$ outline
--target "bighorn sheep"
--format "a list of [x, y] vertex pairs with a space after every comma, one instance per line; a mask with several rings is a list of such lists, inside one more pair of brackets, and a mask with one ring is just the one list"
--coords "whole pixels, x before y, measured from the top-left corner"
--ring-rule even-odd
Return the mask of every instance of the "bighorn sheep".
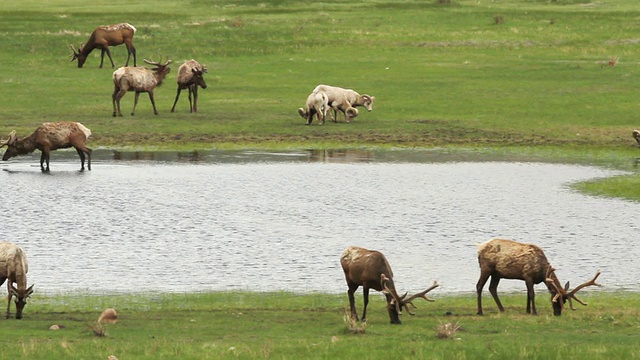
[[633, 136], [636, 141], [637, 141], [639, 147], [640, 145], [640, 130], [634, 130], [632, 133]]
[[158, 115], [154, 99], [153, 91], [156, 87], [161, 85], [165, 77], [170, 71], [169, 64], [173, 61], [169, 60], [163, 65], [158, 62], [154, 62], [144, 59], [145, 63], [156, 66], [156, 68], [150, 69], [142, 67], [122, 67], [113, 72], [114, 91], [112, 95], [113, 109], [113, 116], [122, 116], [120, 105], [120, 99], [125, 95], [127, 91], [135, 91], [134, 106], [131, 115], [134, 115], [140, 93], [147, 92], [154, 110], [154, 114]]
[[478, 245], [478, 257], [481, 274], [476, 286], [477, 294], [478, 316], [483, 314], [481, 297], [483, 288], [487, 280], [491, 277], [489, 290], [500, 311], [505, 311], [498, 297], [497, 290], [500, 279], [517, 279], [525, 281], [527, 289], [527, 305], [526, 312], [536, 314], [534, 285], [539, 283], [544, 282], [551, 294], [551, 299], [554, 315], [560, 316], [564, 308], [564, 303], [569, 299], [570, 307], [574, 311], [572, 299], [583, 305], [588, 305], [578, 299], [575, 294], [584, 287], [593, 285], [601, 286], [595, 282], [600, 273], [600, 271], [590, 280], [569, 291], [569, 281], [563, 287], [555, 274], [554, 269], [547, 260], [541, 248], [532, 244], [526, 244], [504, 239], [493, 239]]
[[298, 113], [307, 120], [306, 124], [310, 125], [312, 122], [314, 114], [320, 124], [324, 124], [328, 109], [328, 99], [327, 95], [323, 92], [312, 92], [308, 97], [306, 101], [306, 108], [298, 108]]
[[[171, 112], [174, 112], [182, 89], [188, 89], [189, 93], [190, 113], [197, 112], [198, 85], [205, 90], [207, 86], [203, 78], [203, 74], [207, 72], [206, 66], [200, 64], [194, 59], [187, 61], [180, 66], [178, 70], [177, 80], [178, 86], [177, 93]], [[193, 95], [193, 103], [192, 100], [192, 93]]]
[[128, 66], [131, 55], [133, 55], [134, 66], [137, 66], [136, 61], [136, 50], [132, 42], [133, 37], [136, 31], [135, 27], [127, 23], [121, 23], [112, 25], [100, 26], [93, 31], [87, 43], [80, 46], [80, 50], [76, 50], [71, 44], [70, 47], [73, 52], [71, 62], [77, 59], [79, 68], [81, 69], [88, 56], [94, 49], [101, 48], [101, 56], [100, 69], [103, 65], [105, 52], [110, 60], [113, 68], [115, 66], [110, 53], [109, 46], [116, 46], [124, 43], [128, 52], [127, 62], [124, 66]]
[[[91, 170], [91, 156], [92, 150], [84, 144], [91, 134], [90, 130], [80, 123], [76, 122], [64, 122], [48, 123], [50, 122], [41, 124], [30, 136], [21, 139], [16, 137], [15, 130], [10, 133], [7, 141], [0, 142], [0, 147], [8, 146], [2, 158], [5, 161], [15, 156], [31, 153], [37, 149], [41, 151], [40, 165], [42, 171], [49, 172], [50, 152], [58, 149], [65, 148], [74, 147], [79, 155], [81, 162], [81, 171], [84, 170], [85, 154], [87, 155], [88, 161], [88, 170]], [[43, 164], [46, 160], [46, 170]]]
[[333, 122], [337, 122], [337, 111], [340, 110], [345, 116], [345, 120], [348, 122], [354, 117], [358, 115], [357, 109], [355, 115], [351, 115], [347, 112], [351, 107], [355, 108], [359, 106], [363, 106], [370, 112], [372, 108], [375, 97], [365, 94], [361, 95], [352, 89], [344, 89], [344, 88], [320, 84], [312, 92], [317, 92], [322, 91], [326, 93], [329, 98], [329, 104], [332, 109]]
[[[16, 319], [21, 319], [23, 310], [26, 304], [26, 300], [33, 292], [33, 285], [27, 288], [27, 279], [28, 265], [27, 258], [24, 252], [20, 247], [8, 242], [0, 242], [0, 286], [7, 280], [8, 302], [6, 314], [6, 318], [10, 317], [11, 298], [15, 296], [16, 312]], [[17, 283], [17, 288], [12, 284]]]
[[345, 276], [348, 287], [348, 294], [351, 314], [352, 318], [358, 320], [354, 294], [360, 285], [363, 287], [364, 306], [362, 317], [362, 322], [366, 322], [366, 312], [368, 303], [369, 289], [373, 289], [384, 293], [387, 301], [387, 310], [392, 324], [401, 324], [400, 316], [404, 307], [410, 315], [415, 315], [410, 310], [409, 305], [415, 308], [412, 302], [415, 299], [420, 297], [428, 301], [434, 301], [426, 296], [426, 293], [440, 286], [435, 280], [432, 286], [419, 293], [406, 298], [407, 294], [399, 296], [395, 288], [392, 270], [385, 256], [380, 251], [368, 250], [360, 247], [350, 246], [342, 254], [340, 260]]

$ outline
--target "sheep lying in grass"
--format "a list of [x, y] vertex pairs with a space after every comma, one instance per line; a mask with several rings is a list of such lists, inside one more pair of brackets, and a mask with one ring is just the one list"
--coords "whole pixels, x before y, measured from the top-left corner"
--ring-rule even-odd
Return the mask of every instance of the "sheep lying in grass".
[[359, 106], [364, 106], [369, 111], [371, 111], [375, 97], [365, 94], [361, 95], [352, 89], [346, 89], [339, 87], [321, 84], [316, 87], [312, 92], [325, 92], [329, 98], [329, 104], [332, 109], [332, 119], [335, 123], [337, 120], [337, 111], [339, 110], [345, 115], [345, 119], [348, 123], [352, 117], [358, 116], [358, 112], [355, 108]]
[[308, 97], [306, 101], [306, 108], [299, 108], [298, 112], [303, 118], [307, 119], [307, 125], [310, 125], [312, 122], [314, 114], [320, 124], [324, 124], [328, 109], [329, 106], [328, 97], [325, 93], [320, 91], [321, 92], [312, 92]]

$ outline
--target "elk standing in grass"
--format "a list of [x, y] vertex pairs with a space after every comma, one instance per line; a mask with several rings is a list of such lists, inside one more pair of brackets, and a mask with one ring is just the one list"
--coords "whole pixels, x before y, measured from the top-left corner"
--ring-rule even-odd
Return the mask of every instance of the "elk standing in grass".
[[575, 294], [584, 287], [593, 285], [600, 286], [595, 281], [600, 274], [599, 270], [593, 278], [570, 291], [568, 281], [563, 288], [555, 274], [554, 269], [548, 262], [542, 249], [532, 244], [526, 244], [504, 239], [493, 239], [478, 246], [478, 257], [481, 274], [476, 286], [477, 294], [478, 315], [483, 315], [481, 292], [487, 280], [491, 277], [489, 290], [500, 311], [505, 311], [498, 297], [497, 290], [500, 279], [517, 279], [525, 281], [527, 289], [527, 307], [526, 312], [536, 314], [534, 285], [539, 283], [544, 282], [551, 294], [551, 299], [554, 315], [560, 316], [564, 307], [564, 303], [569, 300], [571, 309], [574, 310], [572, 299], [583, 305], [588, 305], [578, 299]]
[[[171, 112], [174, 112], [182, 89], [188, 89], [188, 93], [190, 106], [190, 113], [197, 112], [198, 85], [205, 90], [207, 86], [203, 78], [203, 74], [207, 72], [206, 66], [200, 64], [194, 59], [187, 61], [180, 66], [178, 70], [177, 80], [178, 86], [177, 93]], [[193, 96], [193, 103], [192, 100], [192, 94]]]
[[[28, 264], [26, 256], [24, 252], [20, 247], [8, 242], [0, 242], [0, 286], [7, 280], [8, 302], [6, 314], [6, 318], [10, 318], [10, 309], [12, 297], [15, 297], [16, 311], [16, 319], [21, 319], [23, 310], [26, 304], [26, 300], [33, 292], [33, 285], [27, 288], [27, 280]], [[13, 284], [17, 284], [17, 289]]]
[[415, 308], [412, 301], [417, 298], [422, 298], [428, 301], [434, 301], [426, 296], [426, 293], [438, 287], [438, 283], [434, 281], [433, 285], [425, 290], [406, 299], [407, 294], [399, 296], [395, 288], [392, 270], [386, 258], [381, 252], [373, 250], [368, 250], [360, 247], [350, 246], [342, 254], [340, 259], [347, 283], [350, 308], [352, 318], [358, 319], [355, 304], [355, 298], [354, 294], [359, 286], [363, 286], [364, 308], [361, 321], [366, 322], [366, 313], [368, 302], [369, 290], [372, 289], [384, 292], [387, 302], [387, 310], [392, 324], [401, 324], [400, 316], [404, 307], [410, 315], [415, 315], [410, 311], [409, 304]]
[[110, 54], [109, 46], [116, 46], [124, 43], [127, 49], [128, 55], [125, 66], [128, 66], [130, 58], [133, 54], [133, 60], [134, 66], [137, 66], [136, 57], [136, 50], [132, 42], [133, 37], [136, 31], [135, 27], [127, 23], [121, 23], [112, 25], [100, 26], [93, 31], [87, 43], [80, 46], [80, 50], [76, 50], [71, 44], [72, 55], [71, 62], [77, 59], [79, 68], [82, 68], [88, 56], [93, 50], [97, 48], [101, 49], [101, 56], [100, 69], [103, 65], [105, 52], [110, 60], [113, 68], [115, 65]]
[[149, 69], [142, 67], [122, 67], [113, 72], [114, 91], [112, 95], [113, 109], [113, 116], [122, 116], [120, 105], [120, 99], [125, 95], [127, 91], [135, 91], [134, 106], [131, 115], [134, 115], [140, 93], [147, 92], [154, 110], [154, 114], [158, 115], [154, 98], [153, 91], [156, 87], [161, 85], [165, 77], [170, 71], [169, 65], [172, 60], [168, 60], [164, 65], [158, 62], [154, 62], [144, 59], [145, 63], [156, 66], [155, 68]]
[[[29, 136], [21, 139], [16, 137], [15, 130], [10, 133], [8, 140], [0, 143], [0, 148], [7, 145], [7, 149], [4, 154], [2, 159], [5, 161], [15, 156], [33, 153], [36, 149], [41, 151], [40, 165], [42, 171], [50, 171], [49, 165], [50, 159], [50, 152], [58, 149], [74, 147], [76, 150], [81, 160], [81, 171], [84, 170], [85, 154], [87, 155], [88, 161], [88, 169], [91, 170], [91, 149], [84, 144], [91, 134], [90, 130], [80, 123], [76, 122], [57, 122], [55, 123], [44, 123], [39, 127]], [[46, 160], [46, 168], [43, 166]]]

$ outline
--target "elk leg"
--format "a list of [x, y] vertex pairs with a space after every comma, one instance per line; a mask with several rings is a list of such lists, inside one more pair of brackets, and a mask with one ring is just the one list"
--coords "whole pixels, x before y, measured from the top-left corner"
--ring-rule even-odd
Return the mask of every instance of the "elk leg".
[[199, 85], [195, 84], [193, 86], [193, 112], [197, 112], [197, 104], [198, 90], [198, 86]]
[[369, 300], [369, 288], [365, 286], [363, 286], [363, 292], [364, 304], [364, 308], [362, 318], [362, 322], [366, 322], [366, 313]]
[[135, 111], [135, 109], [137, 105], [139, 98], [140, 91], [135, 91], [134, 101], [134, 105], [132, 110], [131, 115], [134, 115]]
[[134, 67], [137, 66], [136, 63], [136, 50], [134, 46], [132, 45], [127, 44], [128, 55], [127, 60], [125, 66], [128, 66], [131, 55], [133, 55], [134, 63]]
[[180, 95], [181, 89], [182, 88], [178, 87], [177, 93], [173, 106], [171, 110], [171, 112], [174, 112], [175, 110], [176, 105], [178, 101]]
[[502, 305], [498, 296], [497, 289], [500, 279], [498, 276], [491, 276], [491, 282], [490, 280], [489, 290], [495, 301], [500, 311], [500, 312], [504, 312], [504, 308]]
[[192, 85], [190, 86], [189, 87], [189, 99], [190, 109], [190, 113], [193, 113], [194, 111], [194, 107], [192, 99], [192, 97], [196, 88], [197, 88], [197, 85]]
[[[41, 152], [40, 164], [41, 166], [41, 171], [45, 172], [49, 172], [50, 171], [49, 164], [50, 157], [49, 150], [45, 148]], [[46, 161], [46, 170], [45, 167], [43, 165]]]
[[479, 315], [483, 315], [482, 304], [482, 291], [489, 277], [489, 274], [481, 273], [480, 279], [478, 281], [476, 286], [477, 294], [477, 307], [478, 305], [477, 314]]
[[[6, 318], [8, 319], [10, 316], [10, 308], [12, 296], [11, 285], [12, 284], [11, 280], [8, 280], [7, 283], [8, 298], [7, 305]], [[1, 286], [1, 282], [0, 284]]]
[[533, 315], [537, 315], [537, 313], [535, 305], [535, 293], [534, 286], [533, 282], [528, 281], [526, 282], [527, 292], [527, 304], [526, 313], [529, 314], [533, 311]]
[[154, 96], [152, 91], [149, 91], [148, 93], [150, 100], [151, 101], [155, 116], [156, 115], [158, 115], [158, 111], [157, 111], [154, 99]]
[[[114, 111], [113, 109], [113, 117], [120, 116], [122, 116], [120, 105], [120, 99], [125, 95], [126, 91], [115, 89], [112, 98]], [[116, 103], [117, 105], [117, 112], [116, 109]]]
[[355, 286], [350, 285], [349, 284], [348, 295], [350, 306], [351, 317], [356, 319], [358, 322], [358, 318], [355, 303], [355, 298], [354, 294], [358, 287], [357, 285]]
[[111, 63], [113, 69], [115, 66], [115, 65], [112, 59], [109, 48], [107, 47], [102, 50], [102, 57], [101, 64], [100, 68], [102, 68], [102, 62], [104, 57], [104, 53], [106, 53]]
[[88, 162], [88, 170], [91, 170], [91, 154], [92, 150], [84, 146], [79, 145], [75, 147], [77, 152], [80, 157], [81, 161], [81, 171], [85, 170], [84, 169], [85, 153], [87, 154]]

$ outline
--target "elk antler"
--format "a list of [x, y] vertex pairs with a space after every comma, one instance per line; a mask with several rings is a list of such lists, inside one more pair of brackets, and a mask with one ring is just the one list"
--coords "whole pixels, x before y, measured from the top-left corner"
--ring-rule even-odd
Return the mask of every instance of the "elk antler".
[[434, 281], [433, 285], [425, 290], [419, 293], [413, 295], [407, 299], [403, 298], [402, 302], [402, 306], [404, 306], [409, 314], [411, 315], [415, 315], [415, 314], [411, 312], [409, 306], [407, 305], [411, 305], [413, 308], [417, 308], [412, 302], [414, 299], [418, 298], [422, 298], [430, 302], [434, 302], [435, 300], [427, 297], [426, 294], [432, 290], [440, 286], [440, 284], [436, 281]]
[[394, 305], [395, 305], [397, 313], [402, 314], [401, 310], [401, 306], [402, 300], [398, 296], [395, 290], [395, 288], [391, 289], [387, 286], [387, 282], [390, 280], [385, 274], [381, 274], [381, 283], [384, 289], [384, 291], [392, 296]]
[[78, 50], [77, 51], [73, 45], [70, 45], [70, 49], [71, 49], [73, 53], [71, 55], [71, 60], [69, 61], [74, 61], [78, 56], [80, 54]]
[[8, 139], [5, 141], [0, 141], [0, 148], [7, 146], [11, 144], [15, 141], [16, 135], [16, 131], [14, 130], [10, 133], [9, 134]]
[[163, 65], [159, 62], [155, 62], [145, 59], [143, 59], [144, 62], [150, 65], [161, 66], [167, 66], [172, 63], [172, 60], [167, 60], [165, 64]]
[[589, 286], [600, 286], [602, 285], [595, 282], [601, 273], [599, 269], [595, 275], [592, 279], [578, 286], [566, 295], [569, 298], [570, 304], [571, 309], [574, 310], [571, 300], [572, 299], [576, 300], [579, 303], [584, 306], [588, 304], [578, 299], [575, 294], [583, 288]]
[[[547, 271], [546, 282], [549, 286], [552, 286], [556, 289], [556, 293], [552, 300], [553, 302], [557, 302], [563, 296], [569, 300], [570, 307], [573, 311], [577, 309], [573, 306], [572, 300], [575, 300], [582, 305], [585, 306], [588, 304], [577, 298], [576, 294], [580, 290], [585, 287], [590, 286], [602, 286], [595, 282], [601, 272], [598, 270], [595, 276], [590, 280], [578, 286], [570, 292], [568, 293], [569, 281], [564, 288], [561, 287], [559, 281], [556, 276], [552, 276], [555, 270], [550, 265]], [[564, 303], [561, 303], [562, 308], [564, 308]]]

